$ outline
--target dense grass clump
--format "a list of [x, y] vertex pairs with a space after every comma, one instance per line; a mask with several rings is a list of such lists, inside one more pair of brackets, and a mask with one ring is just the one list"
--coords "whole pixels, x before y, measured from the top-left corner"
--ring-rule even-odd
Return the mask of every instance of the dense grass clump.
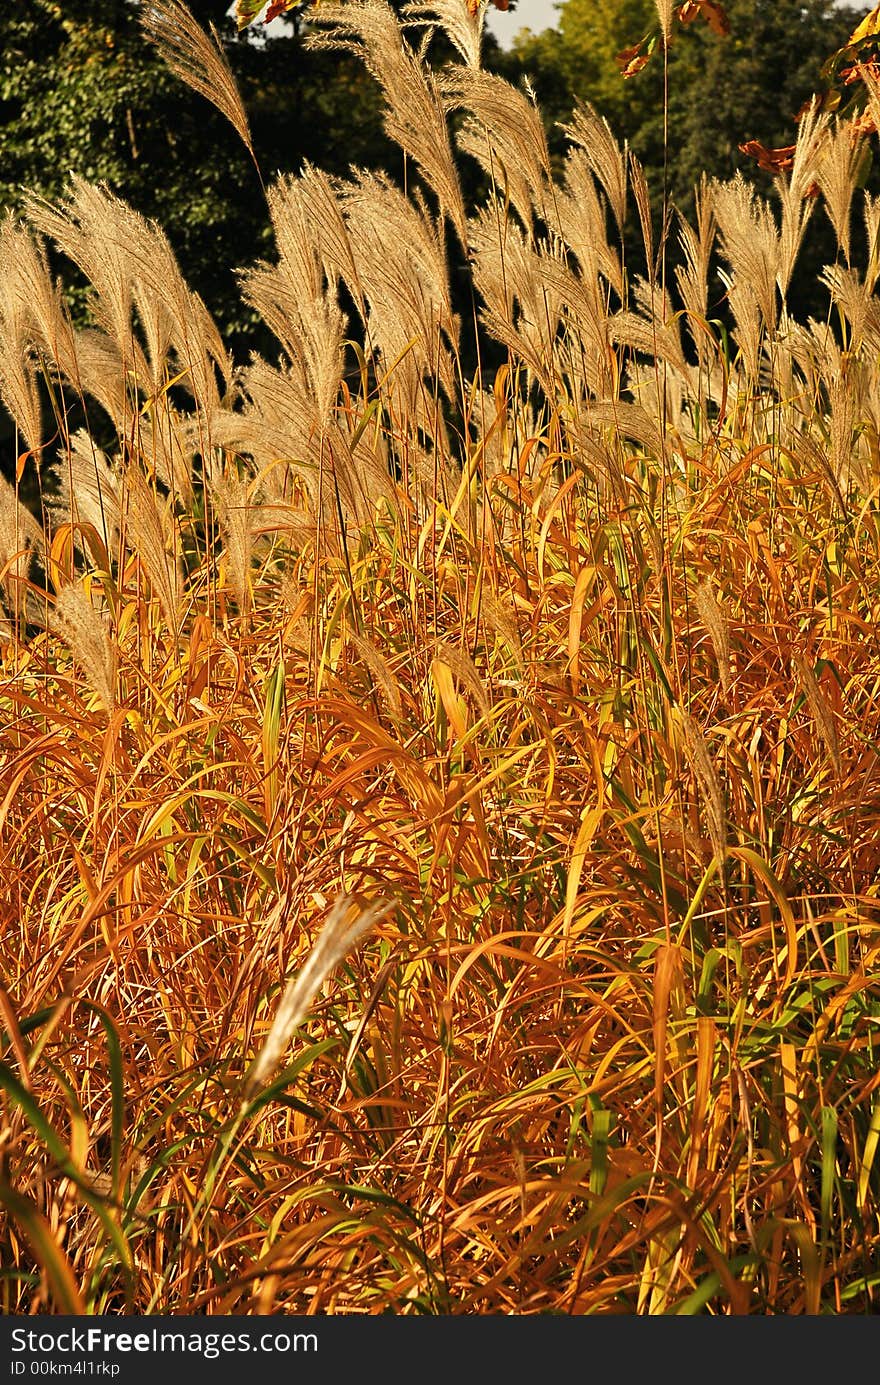
[[[0, 497], [0, 701], [3, 1311], [803, 1314], [876, 1312], [880, 1245], [878, 993], [880, 850], [880, 420], [877, 204], [866, 199], [867, 269], [853, 268], [863, 236], [852, 209], [859, 131], [811, 114], [772, 208], [739, 181], [700, 189], [697, 219], [660, 241], [642, 171], [589, 107], [573, 116], [564, 174], [554, 180], [539, 117], [527, 96], [479, 69], [479, 22], [464, 0], [440, 0], [421, 17], [444, 22], [461, 61], [438, 76], [426, 68], [383, 0], [357, 0], [325, 18], [324, 39], [356, 46], [385, 85], [389, 129], [407, 156], [407, 191], [363, 171], [338, 184], [311, 167], [269, 190], [278, 257], [244, 273], [243, 292], [278, 338], [278, 357], [234, 372], [207, 311], [182, 280], [164, 235], [103, 189], [76, 181], [62, 206], [30, 201], [28, 226], [7, 222], [0, 247], [0, 389], [21, 437], [15, 483]], [[839, 233], [826, 322], [792, 322], [784, 295], [818, 192]], [[467, 374], [449, 281], [451, 257], [467, 258], [480, 334], [505, 364]], [[90, 278], [94, 327], [75, 331], [46, 267], [46, 238]], [[494, 191], [469, 215], [458, 184], [458, 157], [479, 159]], [[631, 282], [624, 229], [635, 206], [650, 274]], [[161, 9], [179, 65], [202, 40]], [[732, 340], [709, 318], [720, 269], [735, 327]], [[40, 467], [42, 503], [27, 509], [16, 492]], [[210, 45], [189, 60], [210, 87]]]

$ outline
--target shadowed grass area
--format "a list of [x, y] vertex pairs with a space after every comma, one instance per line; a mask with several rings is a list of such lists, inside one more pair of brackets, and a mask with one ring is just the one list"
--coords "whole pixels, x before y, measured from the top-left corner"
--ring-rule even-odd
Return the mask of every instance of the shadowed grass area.
[[[210, 317], [179, 276], [163, 236], [104, 191], [78, 182], [61, 208], [31, 202], [31, 229], [7, 224], [1, 247], [0, 388], [22, 436], [20, 479], [42, 451], [45, 507], [35, 520], [10, 490], [2, 503], [0, 743], [3, 1311], [168, 1313], [862, 1313], [876, 1311], [878, 1280], [878, 731], [880, 566], [876, 258], [860, 274], [842, 258], [826, 272], [835, 327], [789, 320], [784, 289], [814, 195], [848, 147], [823, 117], [807, 118], [776, 212], [738, 183], [704, 187], [696, 226], [681, 225], [677, 310], [668, 297], [641, 172], [590, 110], [577, 117], [563, 183], [556, 185], [528, 98], [477, 68], [457, 14], [462, 64], [439, 80], [425, 71], [381, 2], [344, 9], [386, 85], [397, 136], [415, 167], [409, 197], [366, 173], [336, 185], [311, 168], [269, 192], [280, 258], [247, 273], [244, 292], [279, 338], [279, 357], [233, 375]], [[444, 251], [457, 230], [466, 240], [481, 326], [509, 355], [493, 379], [462, 380]], [[50, 236], [92, 279], [95, 328], [74, 332], [46, 272], [38, 235]], [[493, 197], [464, 224], [445, 115], [465, 109], [458, 140], [497, 180]], [[654, 274], [631, 285], [615, 227], [633, 196]], [[709, 286], [720, 259], [737, 330], [729, 344], [709, 321]], [[73, 398], [114, 442], [105, 453], [64, 423]], [[879, 210], [866, 203], [872, 255]]]

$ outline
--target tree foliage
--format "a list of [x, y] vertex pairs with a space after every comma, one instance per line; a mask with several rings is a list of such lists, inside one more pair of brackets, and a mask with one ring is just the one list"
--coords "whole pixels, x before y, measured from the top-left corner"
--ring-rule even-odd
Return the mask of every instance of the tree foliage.
[[[63, 195], [71, 173], [102, 182], [167, 231], [188, 281], [202, 294], [239, 357], [260, 343], [257, 319], [241, 303], [235, 271], [266, 252], [270, 241], [267, 210], [257, 173], [236, 135], [220, 114], [170, 73], [141, 30], [137, 0], [34, 0], [0, 9], [0, 126], [4, 158], [0, 164], [0, 209], [16, 210], [27, 188], [53, 199]], [[309, 4], [269, 6], [294, 21], [269, 38], [261, 22], [239, 34], [223, 0], [187, 0], [199, 23], [216, 26], [246, 104], [257, 155], [267, 184], [280, 172], [296, 172], [307, 159], [333, 174], [345, 174], [352, 164], [400, 172], [400, 155], [383, 134], [381, 95], [373, 79], [353, 54], [309, 51], [300, 34]], [[83, 318], [84, 288], [73, 294], [74, 315]], [[488, 62], [497, 61], [497, 46], [487, 37]]]
[[[795, 119], [805, 100], [821, 86], [823, 62], [845, 42], [862, 11], [836, 8], [832, 0], [725, 0], [731, 33], [718, 31], [724, 26], [698, 22], [675, 28], [669, 50], [669, 192], [678, 203], [686, 206], [701, 173], [728, 178], [739, 168], [754, 177], [754, 165], [738, 148], [749, 139], [768, 145], [792, 143], [796, 130]], [[532, 75], [542, 108], [551, 122], [566, 119], [577, 98], [591, 102], [607, 117], [617, 133], [626, 137], [656, 184], [664, 164], [663, 57], [659, 47], [650, 62], [627, 80], [621, 76], [622, 54], [649, 39], [659, 28], [655, 0], [564, 0], [557, 29], [523, 38], [515, 47], [515, 59]]]
[[[4, 157], [0, 166], [0, 208], [16, 210], [27, 188], [54, 199], [64, 194], [71, 172], [104, 183], [144, 215], [158, 220], [168, 233], [186, 276], [207, 302], [241, 354], [252, 344], [254, 321], [240, 304], [235, 269], [263, 253], [269, 242], [267, 210], [256, 171], [236, 135], [216, 110], [171, 74], [140, 31], [139, 6], [126, 0], [34, 0], [27, 6], [4, 7], [0, 13], [0, 124]], [[200, 23], [217, 25], [245, 101], [265, 181], [310, 159], [339, 174], [355, 162], [376, 166], [395, 156], [382, 131], [379, 92], [360, 64], [345, 55], [307, 52], [292, 28], [283, 37], [236, 36], [234, 23], [224, 17], [222, 0], [194, 0], [190, 7]], [[73, 307], [82, 316], [82, 297]]]

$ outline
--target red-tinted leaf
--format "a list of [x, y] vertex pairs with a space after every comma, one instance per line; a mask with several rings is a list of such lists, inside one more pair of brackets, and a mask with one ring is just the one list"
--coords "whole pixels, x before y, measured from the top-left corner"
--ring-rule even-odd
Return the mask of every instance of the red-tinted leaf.
[[851, 129], [851, 136], [854, 140], [860, 137], [868, 137], [874, 134], [878, 133], [878, 125], [870, 113], [866, 112], [853, 118]]
[[723, 4], [718, 0], [686, 0], [680, 5], [678, 13], [681, 22], [687, 24], [691, 23], [701, 15], [714, 32], [720, 36], [727, 36], [730, 32], [730, 21]]
[[875, 57], [841, 69], [838, 77], [848, 86], [865, 80], [865, 74], [869, 75], [880, 82], [880, 61]]
[[631, 78], [644, 68], [649, 60], [650, 54], [641, 53], [642, 42], [624, 50], [615, 57], [623, 79]]
[[267, 24], [287, 11], [291, 7], [288, 0], [273, 0], [268, 8], [265, 16], [264, 23]]
[[725, 36], [729, 35], [731, 28], [730, 20], [724, 7], [718, 0], [702, 0], [701, 9], [703, 16], [713, 31], [720, 36]]
[[17, 458], [15, 474], [16, 483], [20, 483], [26, 465], [29, 459], [37, 454], [32, 451], [25, 451]]
[[790, 171], [793, 166], [795, 145], [778, 148], [768, 148], [755, 139], [740, 145], [739, 150], [757, 161], [759, 167], [765, 171], [775, 175]]

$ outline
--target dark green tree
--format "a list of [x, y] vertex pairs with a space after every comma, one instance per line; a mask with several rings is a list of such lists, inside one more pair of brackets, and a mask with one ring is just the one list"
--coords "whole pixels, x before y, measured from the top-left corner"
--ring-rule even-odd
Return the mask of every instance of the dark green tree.
[[[170, 237], [186, 277], [217, 317], [230, 346], [242, 358], [251, 348], [268, 346], [238, 295], [236, 269], [269, 252], [271, 244], [265, 201], [257, 172], [235, 132], [212, 105], [175, 78], [143, 35], [140, 25], [141, 0], [30, 0], [0, 7], [0, 210], [19, 208], [25, 188], [52, 198], [62, 195], [71, 173], [102, 181], [144, 215], [158, 220]], [[205, 28], [212, 23], [218, 30], [247, 108], [256, 153], [266, 184], [281, 172], [295, 172], [306, 158], [333, 174], [345, 175], [352, 165], [401, 171], [401, 153], [383, 134], [380, 90], [357, 56], [335, 51], [312, 51], [302, 42], [309, 5], [298, 5], [281, 36], [268, 38], [259, 22], [239, 34], [223, 0], [189, 0], [190, 11]], [[497, 44], [487, 36], [488, 61], [498, 58]], [[73, 310], [81, 318], [85, 305], [74, 294]], [[435, 44], [437, 62], [450, 55]]]
[[[29, 5], [3, 6], [0, 21], [0, 209], [17, 209], [27, 188], [53, 198], [62, 195], [71, 173], [102, 181], [146, 216], [156, 218], [168, 233], [186, 276], [215, 312], [232, 343], [243, 353], [252, 343], [253, 325], [238, 298], [235, 270], [268, 250], [269, 236], [265, 202], [256, 170], [232, 128], [210, 104], [172, 75], [142, 34], [138, 20], [140, 5], [129, 0], [30, 0]], [[190, 6], [199, 22], [217, 24], [246, 104], [260, 164], [267, 183], [280, 171], [294, 171], [307, 157], [333, 172], [344, 173], [351, 163], [382, 164], [395, 156], [382, 131], [379, 93], [360, 63], [344, 54], [307, 52], [292, 27], [286, 37], [266, 39], [260, 33], [238, 36], [221, 0], [193, 0]]]
[[[842, 9], [829, 0], [724, 0], [731, 32], [724, 37], [699, 18], [689, 25], [676, 24], [668, 56], [669, 193], [679, 205], [686, 205], [701, 174], [729, 178], [738, 168], [767, 184], [738, 146], [751, 139], [772, 147], [794, 143], [797, 116], [804, 102], [820, 87], [823, 62], [844, 43], [866, 7]], [[606, 116], [619, 137], [625, 137], [648, 171], [651, 184], [656, 187], [664, 162], [664, 63], [659, 43], [644, 69], [624, 80], [617, 59], [624, 50], [659, 32], [657, 10], [653, 0], [564, 0], [557, 29], [525, 39], [515, 46], [512, 59], [531, 75], [548, 122], [566, 119], [578, 98], [591, 102]]]
[[[740, 170], [766, 194], [773, 181], [739, 146], [753, 139], [768, 147], [789, 146], [797, 139], [797, 115], [812, 95], [822, 88], [822, 68], [828, 57], [844, 43], [867, 8], [840, 8], [830, 0], [724, 0], [731, 31], [725, 36], [698, 17], [688, 26], [676, 23], [669, 48], [666, 73], [655, 0], [564, 0], [557, 29], [519, 41], [509, 59], [530, 75], [550, 129], [552, 147], [559, 153], [566, 142], [557, 122], [565, 122], [578, 99], [589, 101], [608, 118], [618, 138], [625, 138], [643, 163], [656, 207], [665, 184], [670, 199], [687, 214], [693, 206], [693, 189], [703, 174], [725, 179]], [[835, 241], [826, 217], [813, 217], [790, 294], [790, 303], [798, 314], [824, 312], [827, 298], [816, 282], [818, 268], [835, 257]], [[632, 77], [622, 77], [619, 55], [639, 44], [641, 57], [647, 55], [654, 39], [650, 61]], [[664, 84], [668, 78], [667, 139], [664, 143]], [[871, 173], [871, 188], [880, 187], [877, 170]]]

